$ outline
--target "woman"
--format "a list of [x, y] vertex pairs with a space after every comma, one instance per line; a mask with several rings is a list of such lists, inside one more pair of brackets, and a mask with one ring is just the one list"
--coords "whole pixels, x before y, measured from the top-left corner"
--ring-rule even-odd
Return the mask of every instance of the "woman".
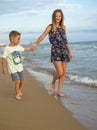
[[71, 58], [72, 60], [72, 54], [70, 50], [70, 48], [66, 35], [66, 28], [64, 24], [63, 23], [64, 19], [63, 12], [59, 9], [58, 9], [54, 11], [52, 15], [52, 24], [49, 24], [43, 33], [36, 41], [32, 47], [32, 49], [35, 49], [38, 44], [44, 39], [47, 34], [49, 35], [49, 40], [52, 45], [51, 50], [51, 62], [53, 63], [56, 70], [56, 74], [53, 77], [53, 79], [51, 85], [51, 91], [54, 92], [55, 92], [55, 85], [57, 78], [58, 80], [58, 88], [57, 92], [58, 96], [64, 97], [63, 96], [65, 95], [61, 92], [62, 88], [62, 87], [64, 83], [66, 72], [67, 64], [70, 60]]

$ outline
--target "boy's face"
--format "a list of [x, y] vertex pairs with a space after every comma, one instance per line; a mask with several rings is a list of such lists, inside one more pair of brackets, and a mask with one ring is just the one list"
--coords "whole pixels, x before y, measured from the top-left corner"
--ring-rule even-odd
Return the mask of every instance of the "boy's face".
[[12, 37], [11, 40], [12, 43], [14, 43], [14, 45], [17, 45], [20, 41], [21, 36], [19, 35], [15, 36], [17, 37]]

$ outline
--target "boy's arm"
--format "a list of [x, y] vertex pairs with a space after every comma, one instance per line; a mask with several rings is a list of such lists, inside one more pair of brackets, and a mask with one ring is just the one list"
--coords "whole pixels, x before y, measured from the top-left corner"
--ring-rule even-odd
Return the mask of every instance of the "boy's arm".
[[24, 51], [34, 51], [36, 47], [36, 44], [33, 44], [34, 47], [32, 47], [32, 45], [28, 48], [24, 48]]
[[2, 58], [2, 73], [5, 74], [7, 73], [6, 60], [5, 58]]
[[32, 49], [30, 48], [24, 48], [24, 51], [30, 51]]

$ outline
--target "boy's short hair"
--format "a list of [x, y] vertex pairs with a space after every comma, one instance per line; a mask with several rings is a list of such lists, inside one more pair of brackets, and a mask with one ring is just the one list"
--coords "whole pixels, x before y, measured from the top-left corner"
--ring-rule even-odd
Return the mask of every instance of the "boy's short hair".
[[21, 35], [21, 33], [17, 31], [14, 30], [9, 33], [9, 38], [11, 41], [11, 37], [15, 37], [19, 35]]

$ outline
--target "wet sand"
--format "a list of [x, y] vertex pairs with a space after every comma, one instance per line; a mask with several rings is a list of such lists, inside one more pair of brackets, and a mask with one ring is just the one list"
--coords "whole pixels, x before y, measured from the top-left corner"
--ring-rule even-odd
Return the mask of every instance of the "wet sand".
[[[73, 130], [71, 129], [78, 130], [86, 130], [86, 128], [77, 120], [73, 117], [71, 112], [65, 108], [64, 107], [62, 103], [56, 100], [55, 99], [53, 96], [49, 95], [45, 89], [44, 89], [42, 84], [38, 81], [36, 80], [34, 76], [31, 76], [25, 69], [25, 78], [22, 90], [23, 92], [23, 99], [20, 101], [16, 100], [15, 97], [14, 85], [11, 80], [9, 75], [8, 73], [5, 77], [1, 72], [1, 68], [0, 71], [0, 130]], [[0, 64], [0, 69], [1, 67], [1, 62]]]

